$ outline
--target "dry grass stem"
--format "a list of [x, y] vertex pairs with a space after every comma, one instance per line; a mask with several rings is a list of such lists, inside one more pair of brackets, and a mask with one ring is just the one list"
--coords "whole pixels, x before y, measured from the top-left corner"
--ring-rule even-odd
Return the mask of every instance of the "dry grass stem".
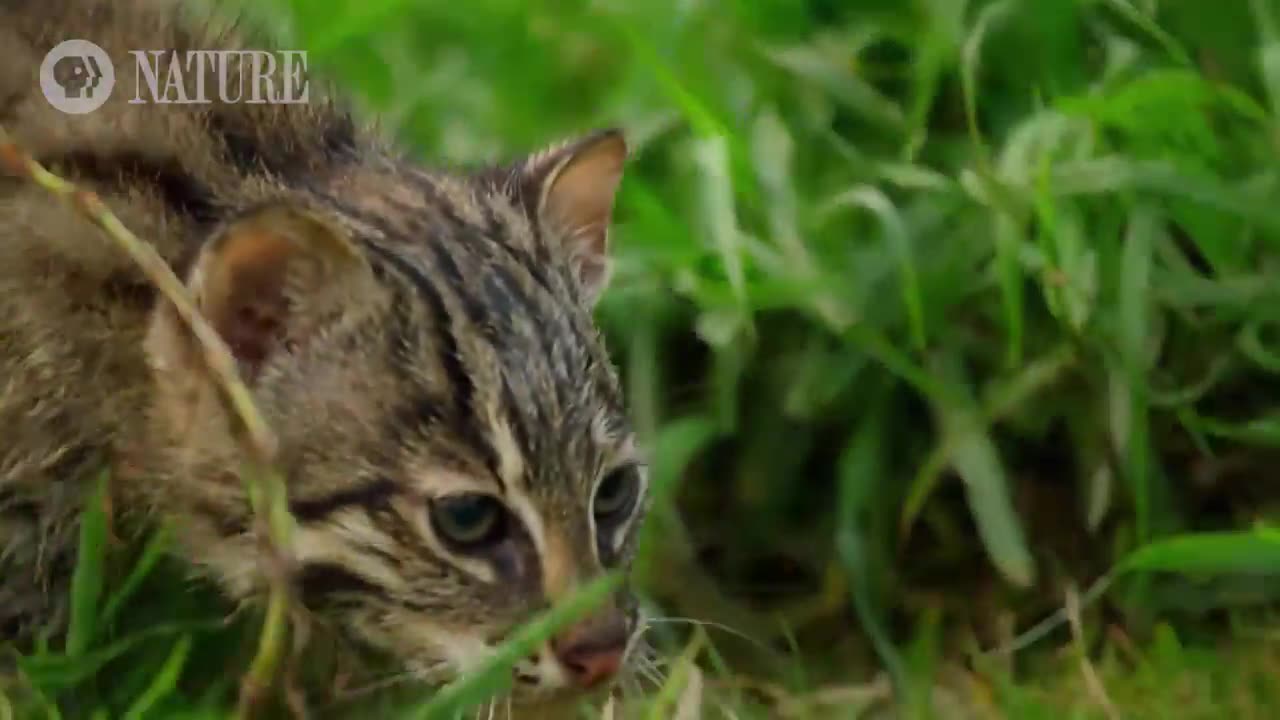
[[1068, 586], [1065, 596], [1065, 609], [1078, 656], [1081, 671], [1088, 695], [1110, 720], [1118, 720], [1120, 716], [1114, 704], [1107, 693], [1105, 687], [1089, 659], [1086, 645], [1083, 636], [1083, 628], [1080, 615], [1080, 598], [1074, 586]]
[[199, 311], [183, 283], [153, 247], [132, 233], [94, 192], [81, 188], [48, 170], [18, 146], [4, 128], [0, 126], [0, 167], [58, 196], [99, 227], [133, 261], [174, 308], [198, 342], [205, 363], [241, 426], [251, 464], [247, 477], [251, 500], [265, 545], [269, 586], [266, 616], [255, 657], [243, 681], [237, 717], [249, 717], [275, 677], [285, 647], [290, 603], [288, 563], [292, 523], [281, 477], [273, 467], [277, 440], [253, 401], [251, 393], [239, 373], [237, 364], [227, 345]]

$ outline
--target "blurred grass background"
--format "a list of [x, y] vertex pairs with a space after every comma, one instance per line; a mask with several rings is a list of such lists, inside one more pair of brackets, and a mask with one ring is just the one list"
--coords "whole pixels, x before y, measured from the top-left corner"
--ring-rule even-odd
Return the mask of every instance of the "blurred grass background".
[[[1272, 612], [1280, 595], [1280, 537], [1266, 527], [1280, 508], [1274, 469], [1280, 465], [1280, 5], [1272, 0], [738, 0], [467, 0], [275, 0], [248, 9], [311, 53], [312, 68], [335, 79], [431, 161], [479, 164], [603, 125], [624, 126], [634, 149], [612, 235], [618, 270], [599, 311], [652, 457], [656, 503], [635, 575], [654, 613], [701, 623], [709, 641], [694, 689], [704, 717], [860, 717], [895, 687], [901, 716], [1110, 717], [1273, 717], [1280, 709], [1280, 650]], [[134, 707], [155, 683], [103, 680], [127, 656], [134, 674], [191, 674], [200, 655], [169, 638], [131, 644], [95, 665], [50, 659], [49, 697], [115, 697], [79, 709]], [[198, 697], [173, 678], [134, 717], [194, 716], [216, 706], [234, 679]], [[696, 625], [674, 620], [654, 625], [655, 640], [676, 655]], [[660, 694], [637, 711], [672, 718], [680, 704]], [[687, 686], [687, 666], [676, 660], [663, 671]]]

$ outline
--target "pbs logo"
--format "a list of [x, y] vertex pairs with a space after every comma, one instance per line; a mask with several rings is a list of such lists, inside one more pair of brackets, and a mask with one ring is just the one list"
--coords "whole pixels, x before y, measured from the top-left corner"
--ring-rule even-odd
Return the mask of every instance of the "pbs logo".
[[86, 40], [72, 39], [58, 44], [45, 56], [40, 69], [40, 85], [45, 98], [55, 108], [67, 114], [84, 114], [100, 108], [109, 97], [114, 87], [115, 77], [114, 67], [107, 53], [99, 46]]

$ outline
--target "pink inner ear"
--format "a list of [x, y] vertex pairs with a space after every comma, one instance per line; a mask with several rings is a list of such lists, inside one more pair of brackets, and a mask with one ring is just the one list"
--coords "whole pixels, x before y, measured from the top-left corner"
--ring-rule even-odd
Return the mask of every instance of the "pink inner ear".
[[283, 326], [283, 308], [273, 306], [269, 303], [247, 299], [218, 329], [235, 356], [244, 364], [254, 368], [259, 367], [266, 359], [274, 343], [278, 342]]
[[244, 233], [227, 239], [219, 254], [206, 301], [205, 311], [233, 354], [251, 374], [259, 368], [282, 340], [288, 318], [288, 302], [284, 294], [284, 282], [292, 249], [287, 242], [276, 236], [260, 233]]
[[606, 255], [602, 253], [581, 254], [574, 259], [575, 268], [581, 284], [588, 292], [593, 297], [603, 290], [609, 279], [610, 265]]
[[593, 297], [602, 289], [608, 275], [608, 229], [611, 222], [616, 192], [620, 184], [626, 155], [626, 145], [620, 134], [608, 133], [577, 149], [552, 178], [544, 196], [543, 207], [544, 215], [564, 237], [583, 285]]

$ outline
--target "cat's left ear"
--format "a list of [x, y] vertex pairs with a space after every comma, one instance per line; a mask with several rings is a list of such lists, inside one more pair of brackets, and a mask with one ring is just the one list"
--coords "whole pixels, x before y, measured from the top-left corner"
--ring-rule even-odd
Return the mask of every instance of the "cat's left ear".
[[607, 285], [610, 277], [609, 232], [616, 194], [620, 184], [628, 151], [624, 136], [619, 129], [606, 129], [534, 155], [522, 165], [522, 191], [542, 225], [563, 244], [587, 303], [593, 306]]

